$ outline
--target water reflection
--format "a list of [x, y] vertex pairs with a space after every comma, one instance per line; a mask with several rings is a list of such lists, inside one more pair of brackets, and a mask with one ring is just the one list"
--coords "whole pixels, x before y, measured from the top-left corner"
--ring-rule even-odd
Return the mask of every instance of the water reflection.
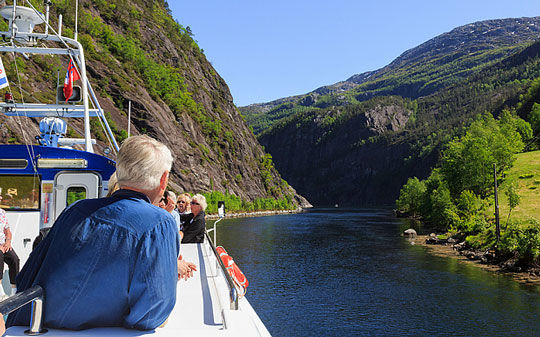
[[299, 214], [224, 220], [218, 225], [218, 244], [223, 244], [249, 279], [248, 299], [274, 336], [350, 335], [467, 336], [523, 335], [532, 337], [535, 331], [540, 329], [540, 292], [538, 288], [521, 285], [506, 276], [491, 273], [453, 259], [438, 257], [426, 254], [423, 247], [410, 245], [400, 234], [407, 224], [395, 219], [385, 210], [348, 210], [340, 213], [330, 209]]

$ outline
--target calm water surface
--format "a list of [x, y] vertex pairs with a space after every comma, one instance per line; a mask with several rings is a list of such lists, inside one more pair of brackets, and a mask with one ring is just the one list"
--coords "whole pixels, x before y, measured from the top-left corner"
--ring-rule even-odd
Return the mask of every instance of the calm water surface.
[[250, 283], [247, 297], [273, 336], [523, 336], [540, 336], [540, 287], [524, 286], [505, 276], [491, 273], [453, 259], [432, 256], [426, 253], [423, 247], [410, 245], [400, 234], [408, 226], [385, 210], [360, 210], [338, 211], [330, 209], [312, 211], [300, 214], [224, 220], [218, 224], [218, 243], [226, 248], [246, 275]]

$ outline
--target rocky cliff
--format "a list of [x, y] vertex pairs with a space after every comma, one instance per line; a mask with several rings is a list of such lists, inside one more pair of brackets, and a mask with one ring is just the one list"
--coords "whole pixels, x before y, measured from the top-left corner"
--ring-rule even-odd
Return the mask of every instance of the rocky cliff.
[[[267, 197], [292, 199], [295, 204], [309, 205], [307, 201], [299, 195], [282, 179], [235, 107], [228, 86], [207, 60], [203, 52], [192, 38], [192, 32], [173, 20], [165, 1], [98, 1], [80, 0], [79, 5], [79, 39], [85, 47], [88, 74], [114, 131], [120, 140], [126, 137], [128, 101], [132, 104], [131, 134], [147, 134], [161, 141], [171, 148], [175, 157], [170, 184], [178, 191], [201, 192], [218, 191], [231, 193], [247, 201]], [[36, 54], [26, 63], [18, 56], [2, 55], [16, 100], [31, 101], [35, 99], [54, 101], [57, 76], [63, 78], [68, 60], [57, 61]], [[35, 143], [34, 136], [39, 133], [37, 120], [26, 118], [9, 118], [0, 114], [0, 142], [20, 142]], [[64, 34], [70, 37], [74, 24], [74, 10], [69, 1], [53, 1], [51, 16], [54, 28], [58, 14], [63, 14]], [[99, 140], [95, 150], [101, 153], [109, 146], [96, 120], [92, 122], [92, 135]], [[76, 137], [82, 135], [82, 120], [69, 120], [69, 136]], [[1, 28], [6, 29], [7, 25], [4, 21]], [[17, 69], [21, 80], [17, 82]], [[22, 90], [16, 88], [18, 82]]]

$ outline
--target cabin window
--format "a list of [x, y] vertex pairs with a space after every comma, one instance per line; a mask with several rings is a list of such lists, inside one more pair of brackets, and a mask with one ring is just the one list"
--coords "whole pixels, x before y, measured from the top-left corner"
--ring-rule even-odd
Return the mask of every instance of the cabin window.
[[85, 187], [79, 186], [72, 186], [67, 189], [66, 206], [66, 207], [77, 201], [82, 199], [86, 199], [86, 196], [87, 192]]
[[5, 209], [14, 210], [39, 210], [40, 181], [40, 177], [36, 175], [0, 175], [0, 207]]
[[28, 165], [28, 161], [25, 159], [0, 159], [0, 169], [25, 169]]

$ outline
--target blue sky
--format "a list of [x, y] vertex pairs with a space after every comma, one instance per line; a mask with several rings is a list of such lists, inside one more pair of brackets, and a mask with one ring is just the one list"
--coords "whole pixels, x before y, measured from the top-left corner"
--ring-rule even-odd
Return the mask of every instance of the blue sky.
[[185, 27], [190, 26], [196, 40], [210, 62], [227, 83], [237, 106], [270, 101], [278, 98], [306, 93], [319, 87], [344, 80], [353, 75], [385, 66], [405, 51], [456, 27], [481, 20], [504, 18], [540, 16], [540, 0], [429, 0], [411, 0], [407, 1], [391, 0], [275, 0], [271, 1], [243, 0], [168, 0], [174, 18]]

